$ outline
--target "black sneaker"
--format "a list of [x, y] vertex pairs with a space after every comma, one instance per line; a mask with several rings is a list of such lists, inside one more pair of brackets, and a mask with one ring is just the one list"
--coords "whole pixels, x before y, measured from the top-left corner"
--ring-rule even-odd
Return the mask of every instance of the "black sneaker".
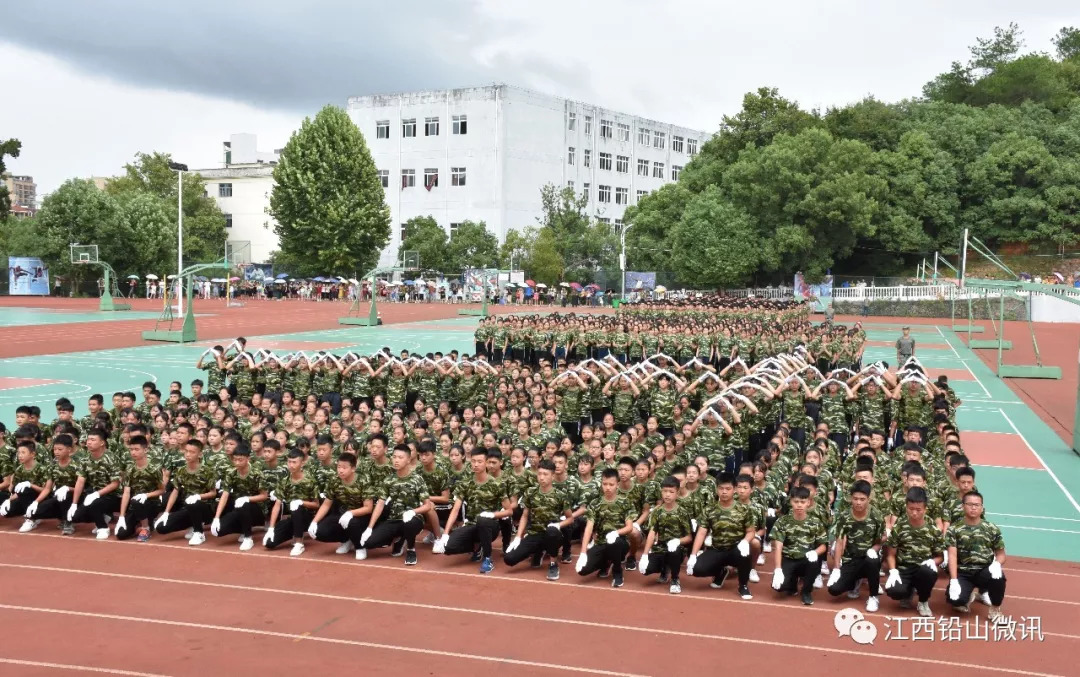
[[470, 560], [472, 562], [480, 562], [482, 559], [482, 555], [481, 551], [477, 550], [472, 553]]
[[663, 584], [668, 582], [669, 578], [669, 575], [667, 571], [662, 571], [658, 579], [659, 583]]
[[637, 569], [637, 564], [635, 558], [629, 555], [628, 555], [624, 562], [624, 569], [628, 570]]
[[403, 539], [400, 539], [392, 545], [391, 556], [396, 557], [400, 557], [403, 552], [405, 547], [405, 543]]
[[613, 588], [619, 588], [623, 587], [623, 576], [622, 572], [616, 572], [612, 578], [612, 582], [611, 584]]
[[573, 563], [574, 559], [571, 553], [564, 553], [561, 558], [561, 562], [566, 563]]
[[812, 593], [808, 590], [804, 590], [802, 593], [801, 598], [803, 604], [808, 606], [813, 605]]
[[747, 585], [745, 584], [740, 585], [738, 590], [740, 597], [744, 600], [749, 600], [753, 598], [753, 597]]
[[417, 555], [415, 550], [408, 550], [405, 554], [405, 565], [413, 566], [417, 564]]
[[605, 579], [611, 575], [610, 566], [606, 566], [598, 571], [597, 574], [598, 578]]
[[558, 564], [553, 561], [549, 563], [547, 576], [547, 580], [552, 581], [557, 581], [560, 576], [560, 570]]
[[721, 573], [714, 577], [713, 581], [710, 585], [711, 588], [717, 589], [722, 588], [728, 576], [729, 572], [728, 568], [724, 567], [721, 572]]
[[[542, 562], [543, 553], [539, 552], [532, 555], [530, 564], [532, 568], [541, 568]], [[554, 564], [554, 562], [551, 563]]]

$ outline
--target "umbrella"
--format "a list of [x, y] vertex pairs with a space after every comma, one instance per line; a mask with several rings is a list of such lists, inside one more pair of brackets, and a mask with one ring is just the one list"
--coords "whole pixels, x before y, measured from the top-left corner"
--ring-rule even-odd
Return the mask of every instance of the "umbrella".
[[240, 280], [240, 278], [235, 276], [228, 279], [231, 280], [229, 281], [235, 282]]
[[660, 292], [659, 293], [665, 292], [667, 291], [666, 287], [662, 285], [659, 285], [654, 288], [655, 293], [656, 292]]
[[132, 275], [127, 276], [127, 279], [139, 279], [139, 276], [137, 275], [132, 274]]
[[176, 276], [175, 274], [171, 274], [167, 276], [167, 279], [171, 280], [176, 278]]
[[586, 286], [585, 289], [589, 289], [596, 290], [600, 289], [600, 286], [594, 283], [593, 283]]
[[197, 281], [205, 281], [208, 279], [204, 276], [196, 276], [194, 279]]
[[1052, 273], [1060, 282], [1064, 282], [1064, 277], [1061, 273], [1057, 272]]
[[288, 277], [288, 273], [282, 273], [275, 276], [276, 279], [284, 279]]
[[525, 283], [528, 286], [532, 287], [536, 286], [536, 283], [532, 280], [526, 280]]
[[558, 283], [560, 287], [567, 288], [571, 286], [569, 283], [565, 282]]
[[213, 283], [225, 283], [227, 280], [223, 278], [212, 278], [210, 281]]
[[287, 284], [287, 281], [284, 279], [279, 279], [281, 278], [274, 280], [274, 284]]
[[579, 283], [573, 282], [569, 285], [571, 289], [573, 289], [577, 291], [581, 291], [582, 287]]
[[145, 276], [147, 280], [156, 280], [160, 279], [154, 274], [148, 274]]
[[411, 280], [408, 280], [404, 281], [404, 284], [408, 286], [414, 286], [415, 284], [415, 282]]
[[345, 278], [340, 276], [338, 276], [337, 280], [340, 282], [345, 282], [349, 281]]
[[360, 283], [357, 279], [353, 278], [351, 278], [347, 281], [351, 284], [356, 285], [360, 284]]
[[545, 289], [547, 288], [547, 285], [543, 283], [540, 283], [536, 284], [537, 289], [538, 288]]

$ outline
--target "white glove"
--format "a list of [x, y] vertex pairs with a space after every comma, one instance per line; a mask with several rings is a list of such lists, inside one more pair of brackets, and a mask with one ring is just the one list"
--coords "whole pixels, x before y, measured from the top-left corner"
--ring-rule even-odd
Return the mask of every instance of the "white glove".
[[494, 519], [495, 517], [495, 513], [490, 511], [483, 511], [485, 512], [481, 512], [478, 516], [480, 518], [485, 518]]
[[958, 579], [954, 579], [956, 578], [950, 580], [948, 587], [948, 597], [953, 600], [959, 600], [961, 592], [961, 587]]
[[35, 500], [28, 506], [25, 512], [25, 516], [28, 520], [33, 517], [37, 510], [39, 505], [38, 501]]
[[948, 550], [944, 550], [943, 553], [943, 559], [942, 566], [943, 570], [948, 568], [949, 558]]
[[92, 505], [101, 495], [96, 491], [89, 493], [84, 499], [83, 505], [88, 506]]
[[245, 505], [250, 502], [250, 497], [244, 496], [243, 497], [237, 498], [234, 503], [234, 507], [237, 508], [243, 507]]
[[269, 527], [263, 538], [262, 543], [264, 547], [269, 546], [273, 542], [274, 536], [274, 529]]
[[54, 496], [57, 501], [64, 501], [72, 488], [67, 486], [63, 486], [54, 491]]
[[210, 529], [212, 536], [218, 537], [221, 524], [221, 520], [218, 518], [213, 518]]
[[640, 559], [638, 565], [638, 571], [643, 575], [647, 575], [647, 572], [649, 564], [649, 554], [644, 554]]
[[552, 522], [547, 525], [548, 530], [553, 528], [557, 530], [561, 530], [561, 527], [559, 522]]
[[578, 574], [585, 568], [587, 561], [587, 556], [583, 551], [579, 556], [579, 557], [575, 565], [575, 570]]
[[268, 496], [270, 500], [275, 502], [278, 500], [276, 496], [276, 492], [272, 490], [273, 491], [270, 491]]
[[688, 558], [686, 567], [686, 571], [687, 575], [692, 575], [698, 558], [698, 554], [693, 554]]
[[15, 494], [21, 493], [32, 486], [31, 481], [23, 481], [15, 485], [13, 492]]
[[885, 587], [888, 588], [901, 584], [901, 578], [898, 569], [890, 569], [886, 582]]
[[0, 506], [0, 516], [7, 516], [10, 510], [11, 500], [7, 498]]
[[118, 535], [121, 530], [127, 531], [126, 516], [120, 516], [114, 529], [114, 535]]
[[781, 568], [775, 568], [774, 571], [772, 583], [772, 588], [775, 590], [780, 590], [784, 583], [784, 576], [783, 572]]
[[617, 531], [613, 530], [613, 531], [608, 532], [605, 538], [607, 544], [614, 544], [619, 536]]
[[736, 547], [736, 548], [741, 557], [748, 557], [750, 553], [750, 545], [748, 541], [744, 540], [740, 540]]
[[360, 543], [361, 546], [364, 546], [369, 539], [372, 534], [372, 527], [367, 527], [361, 536]]
[[666, 545], [669, 553], [673, 553], [680, 547], [681, 543], [680, 539], [675, 539], [673, 538], [668, 541]]
[[221, 487], [221, 480], [217, 480], [215, 483], [215, 489], [219, 491], [220, 491]]
[[409, 509], [404, 512], [402, 516], [402, 521], [407, 522], [411, 521], [416, 515], [416, 511]]
[[353, 518], [352, 512], [346, 509], [339, 518], [338, 524], [344, 529], [347, 529]]
[[443, 548], [445, 548], [448, 543], [449, 537], [449, 533], [444, 533], [440, 538], [440, 544], [441, 542]]
[[995, 559], [988, 567], [988, 570], [992, 579], [997, 580], [1001, 579], [1003, 575], [1003, 572], [1001, 563]]
[[633, 530], [640, 534], [642, 531], [641, 525], [637, 522], [633, 522], [632, 525]]
[[841, 574], [839, 566], [832, 570], [828, 578], [827, 585], [831, 587], [839, 580]]
[[76, 512], [79, 506], [72, 504], [69, 508], [67, 515], [67, 521], [73, 521]]
[[193, 494], [185, 497], [185, 505], [193, 505], [199, 501], [200, 499], [198, 494]]
[[169, 518], [170, 514], [169, 512], [164, 512], [155, 520], [154, 525], [155, 528], [161, 526], [166, 526]]
[[936, 562], [931, 558], [923, 562], [922, 561], [922, 565], [930, 569], [936, 573], [938, 569]]
[[816, 563], [819, 558], [818, 554], [816, 550], [808, 550], [805, 554], [805, 559], [810, 563]]
[[696, 533], [698, 529], [698, 523], [696, 519], [692, 518], [691, 517], [691, 521], [692, 533]]
[[879, 560], [879, 555], [878, 551], [873, 548], [867, 549], [866, 555], [865, 555], [867, 559], [875, 560]]
[[139, 493], [132, 497], [132, 501], [133, 500], [141, 504], [145, 504], [145, 503], [148, 498], [147, 494], [143, 493]]
[[521, 543], [521, 539], [516, 537], [510, 543], [506, 549], [505, 553], [509, 553], [516, 549]]
[[307, 530], [307, 534], [313, 539], [315, 539], [317, 534], [318, 522], [312, 521], [309, 526]]
[[775, 509], [771, 507], [767, 509], [767, 516], [770, 518], [774, 518], [776, 517], [776, 513]]
[[293, 499], [289, 504], [290, 512], [294, 512], [300, 508], [303, 504], [303, 500], [299, 499]]
[[711, 531], [706, 537], [703, 544], [706, 547], [712, 547], [713, 543], [713, 541]]

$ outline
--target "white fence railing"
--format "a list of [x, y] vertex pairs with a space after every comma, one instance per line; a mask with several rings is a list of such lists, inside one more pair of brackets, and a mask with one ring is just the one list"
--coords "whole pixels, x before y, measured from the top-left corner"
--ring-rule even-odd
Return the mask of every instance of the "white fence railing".
[[[846, 302], [877, 301], [960, 300], [990, 298], [998, 298], [1000, 294], [999, 290], [962, 288], [952, 284], [937, 285], [869, 286], [837, 287], [832, 288], [832, 297], [834, 301]], [[736, 297], [750, 297], [768, 299], [794, 298], [794, 289], [789, 287], [757, 288], [730, 289], [725, 291], [726, 295]], [[1080, 298], [1080, 289], [1061, 286], [1059, 294]], [[1039, 296], [1039, 292], [1031, 292]]]

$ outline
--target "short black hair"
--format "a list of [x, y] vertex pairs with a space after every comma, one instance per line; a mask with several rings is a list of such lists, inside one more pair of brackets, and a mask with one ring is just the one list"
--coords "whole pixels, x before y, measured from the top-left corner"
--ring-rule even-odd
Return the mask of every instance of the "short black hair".
[[[680, 482], [677, 478], [672, 475], [667, 476], [661, 483], [661, 488], [669, 488], [680, 489]], [[605, 477], [607, 472], [605, 471]]]
[[859, 493], [870, 496], [872, 489], [872, 487], [870, 483], [864, 480], [856, 480], [851, 486], [849, 490], [849, 494], [852, 495]]
[[913, 487], [907, 491], [905, 498], [905, 503], [916, 503], [927, 504], [927, 493], [925, 489], [921, 487]]
[[716, 484], [718, 487], [722, 485], [730, 485], [734, 486], [735, 482], [734, 474], [726, 471], [719, 474], [716, 479]]
[[[357, 458], [355, 454], [348, 452], [342, 452], [337, 460], [338, 463], [343, 462], [347, 463], [351, 467], [356, 467], [357, 462]], [[290, 456], [292, 455], [290, 452]]]

